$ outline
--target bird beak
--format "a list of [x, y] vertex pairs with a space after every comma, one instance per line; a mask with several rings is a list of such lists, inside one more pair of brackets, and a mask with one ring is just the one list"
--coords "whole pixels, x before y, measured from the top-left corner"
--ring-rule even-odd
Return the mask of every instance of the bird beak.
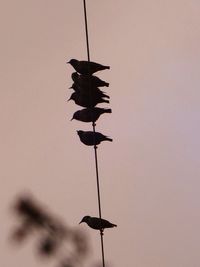
[[66, 101], [70, 101], [71, 100], [71, 96], [70, 98]]
[[69, 89], [74, 89], [71, 87], [73, 86], [69, 87]]
[[69, 64], [71, 62], [69, 61], [65, 63]]
[[82, 223], [82, 219], [79, 223], [80, 225]]
[[75, 118], [72, 117], [70, 121], [71, 121]]

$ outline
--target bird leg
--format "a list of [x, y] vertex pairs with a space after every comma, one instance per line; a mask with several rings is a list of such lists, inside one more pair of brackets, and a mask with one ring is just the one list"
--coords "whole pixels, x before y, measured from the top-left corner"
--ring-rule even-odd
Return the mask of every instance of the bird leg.
[[104, 229], [100, 229], [100, 235], [103, 236], [104, 234]]

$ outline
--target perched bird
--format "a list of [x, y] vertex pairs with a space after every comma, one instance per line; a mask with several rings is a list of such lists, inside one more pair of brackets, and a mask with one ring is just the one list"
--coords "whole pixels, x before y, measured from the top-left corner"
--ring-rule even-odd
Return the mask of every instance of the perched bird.
[[87, 223], [88, 226], [96, 230], [102, 230], [102, 231], [106, 228], [110, 228], [117, 227], [117, 225], [109, 222], [109, 221], [95, 217], [88, 216], [84, 216], [80, 223], [79, 224], [83, 222]]
[[95, 62], [87, 61], [80, 61], [75, 59], [71, 59], [68, 63], [71, 64], [76, 71], [81, 74], [86, 75], [95, 73], [95, 72], [107, 69], [111, 69], [110, 68], [109, 66], [105, 66]]
[[78, 130], [77, 133], [78, 134], [81, 141], [83, 143], [86, 145], [91, 146], [100, 144], [103, 141], [108, 141], [112, 142], [113, 140], [110, 138], [98, 132], [88, 131], [86, 131]]
[[96, 122], [100, 116], [101, 115], [105, 113], [112, 113], [112, 110], [107, 108], [103, 108], [95, 107], [93, 108], [87, 108], [80, 110], [76, 111], [73, 115], [72, 119], [71, 120], [75, 119], [84, 122]]
[[84, 94], [76, 93], [78, 92], [73, 92], [71, 96], [68, 100], [68, 101], [73, 100], [76, 104], [81, 106], [84, 107], [88, 108], [89, 107], [95, 107], [97, 104], [102, 103], [109, 103], [109, 100], [106, 100], [101, 97], [95, 97], [85, 96]]
[[73, 82], [74, 80], [74, 83], [84, 88], [87, 87], [108, 87], [109, 85], [110, 84], [102, 80], [96, 76], [90, 75], [80, 75], [76, 72], [75, 72], [71, 75]]
[[83, 88], [82, 86], [76, 85], [74, 82], [71, 87], [68, 89], [74, 89], [74, 91], [84, 95], [85, 97], [89, 97], [100, 98], [98, 97], [110, 98], [110, 97], [98, 88], [96, 87], [92, 87], [94, 88], [87, 87]]

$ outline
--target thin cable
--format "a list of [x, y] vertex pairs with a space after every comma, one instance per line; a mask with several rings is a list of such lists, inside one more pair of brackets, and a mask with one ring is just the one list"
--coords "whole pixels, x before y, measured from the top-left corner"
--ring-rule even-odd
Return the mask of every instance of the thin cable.
[[[99, 177], [98, 160], [97, 151], [97, 147], [98, 146], [94, 145], [95, 158], [96, 176], [97, 188], [98, 202], [99, 216], [100, 220], [102, 218], [101, 213], [101, 203], [100, 192]], [[86, 0], [83, 0], [84, 10], [85, 28], [86, 38], [87, 52], [88, 60], [90, 63], [90, 56], [89, 39], [88, 30], [87, 15]], [[105, 267], [104, 252], [103, 232], [101, 229], [100, 234], [101, 238], [101, 242], [102, 260], [102, 266]], [[94, 135], [96, 131], [95, 129], [95, 122], [92, 123], [93, 129]]]
[[[100, 220], [102, 218], [101, 213], [101, 202], [100, 191], [99, 178], [98, 163], [97, 151], [97, 147], [95, 144], [94, 148], [95, 156], [95, 162], [96, 172], [97, 188], [98, 200], [99, 216]], [[93, 132], [95, 133], [95, 123], [92, 124], [93, 128]]]
[[88, 26], [87, 19], [87, 11], [86, 4], [86, 0], [83, 0], [84, 10], [85, 27], [86, 39], [87, 51], [88, 61], [90, 61], [90, 56], [89, 41], [88, 28], [87, 24]]

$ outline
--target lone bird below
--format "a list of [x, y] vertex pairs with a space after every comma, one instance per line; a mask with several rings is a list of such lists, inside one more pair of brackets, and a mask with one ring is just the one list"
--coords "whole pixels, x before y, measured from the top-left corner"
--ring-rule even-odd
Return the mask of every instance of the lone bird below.
[[80, 61], [75, 59], [71, 59], [68, 63], [72, 65], [75, 70], [79, 73], [85, 75], [90, 75], [98, 71], [104, 70], [106, 69], [110, 69], [110, 67], [109, 66], [105, 66], [95, 62], [87, 61]]
[[112, 142], [113, 140], [110, 138], [98, 132], [88, 131], [86, 131], [78, 130], [77, 133], [78, 134], [81, 141], [83, 143], [86, 145], [90, 146], [94, 146], [99, 144], [103, 141], [108, 141]]
[[87, 108], [80, 110], [76, 111], [73, 115], [72, 119], [71, 120], [75, 119], [84, 122], [96, 122], [101, 115], [105, 113], [111, 113], [112, 111], [111, 109], [105, 108], [93, 107], [95, 108]]
[[95, 217], [88, 216], [84, 216], [80, 223], [79, 224], [83, 222], [87, 223], [88, 226], [96, 230], [100, 230], [102, 231], [106, 228], [110, 228], [117, 227], [117, 225], [109, 222], [109, 221]]

